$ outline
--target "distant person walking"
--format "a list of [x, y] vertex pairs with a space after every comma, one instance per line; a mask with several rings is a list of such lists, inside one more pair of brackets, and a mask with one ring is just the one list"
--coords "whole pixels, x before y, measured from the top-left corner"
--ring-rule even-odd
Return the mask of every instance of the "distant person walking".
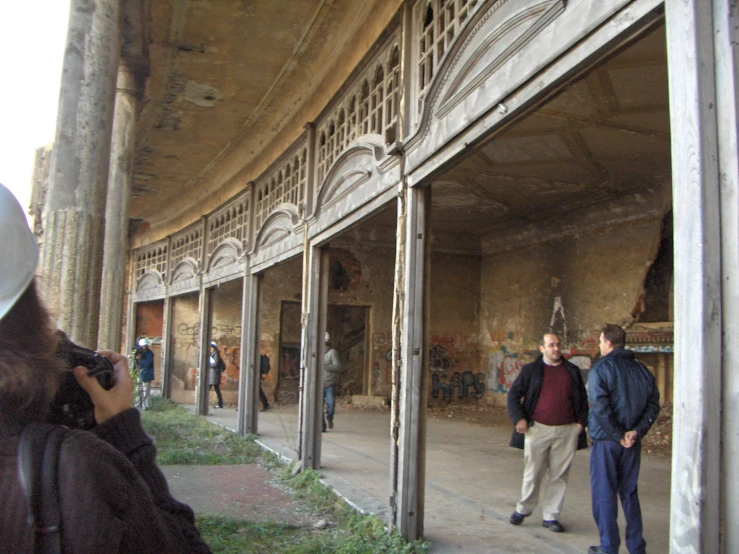
[[135, 357], [138, 362], [140, 370], [140, 376], [142, 388], [140, 399], [142, 409], [146, 410], [150, 409], [151, 383], [154, 379], [154, 354], [149, 347], [150, 343], [149, 339], [143, 338], [139, 340], [139, 348]]
[[270, 360], [269, 356], [265, 354], [260, 354], [260, 371], [259, 394], [260, 401], [262, 405], [261, 411], [269, 411], [271, 408], [269, 404], [268, 400], [262, 388], [261, 382], [270, 371], [271, 367], [270, 364]]
[[325, 432], [328, 425], [328, 429], [333, 429], [334, 425], [335, 402], [336, 396], [336, 383], [338, 374], [341, 370], [341, 365], [339, 355], [335, 348], [330, 344], [330, 336], [327, 331], [325, 334], [325, 341], [326, 349], [324, 358], [323, 382], [325, 413], [323, 417], [322, 431]]
[[221, 409], [224, 407], [223, 400], [220, 388], [221, 376], [222, 373], [225, 369], [225, 364], [222, 359], [216, 342], [212, 341], [210, 344], [209, 369], [208, 380], [208, 385], [213, 388], [217, 396], [217, 405], [213, 407]]
[[659, 414], [659, 394], [654, 378], [647, 368], [635, 359], [633, 351], [624, 350], [626, 333], [619, 325], [607, 324], [601, 330], [599, 345], [601, 356], [592, 367], [588, 377], [588, 395], [590, 403], [589, 434], [593, 440], [590, 462], [592, 505], [593, 516], [599, 531], [601, 545], [589, 547], [588, 554], [618, 554], [620, 542], [618, 518], [617, 496], [620, 498], [626, 522], [625, 539], [629, 554], [644, 554], [646, 550], [637, 485], [640, 467], [641, 440], [647, 433]]
[[587, 438], [584, 431], [588, 416], [587, 394], [579, 368], [561, 356], [559, 337], [554, 333], [545, 333], [540, 341], [539, 348], [541, 355], [535, 361], [525, 365], [511, 387], [508, 396], [508, 414], [515, 426], [510, 445], [524, 450], [524, 467], [521, 498], [509, 520], [512, 525], [520, 525], [533, 511], [538, 503], [542, 479], [548, 472], [548, 482], [543, 501], [543, 526], [554, 532], [564, 532], [564, 527], [559, 520], [564, 500], [571, 463], [577, 449], [587, 448]]

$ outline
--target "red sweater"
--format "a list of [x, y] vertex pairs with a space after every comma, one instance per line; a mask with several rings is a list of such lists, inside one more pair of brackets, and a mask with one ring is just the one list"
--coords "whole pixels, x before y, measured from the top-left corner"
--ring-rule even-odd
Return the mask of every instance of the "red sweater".
[[569, 424], [577, 422], [572, 399], [572, 380], [563, 364], [553, 366], [543, 363], [543, 380], [541, 389], [533, 415], [533, 421], [552, 426]]
[[[134, 409], [128, 409], [88, 432], [75, 430], [67, 433], [61, 447], [59, 458], [58, 488], [60, 497], [62, 553], [91, 553], [171, 554], [210, 553], [209, 547], [203, 542], [195, 525], [193, 512], [188, 506], [178, 502], [170, 495], [165, 478], [155, 463], [156, 451], [152, 441], [141, 428], [139, 413]], [[0, 554], [30, 554], [31, 531], [27, 524], [28, 505], [19, 484], [16, 455], [21, 428], [0, 415]]]

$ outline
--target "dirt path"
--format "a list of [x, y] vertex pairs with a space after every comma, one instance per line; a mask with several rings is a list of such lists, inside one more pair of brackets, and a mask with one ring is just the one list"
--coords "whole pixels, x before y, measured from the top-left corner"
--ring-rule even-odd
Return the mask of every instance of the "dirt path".
[[274, 474], [268, 470], [255, 464], [241, 465], [191, 466], [161, 466], [166, 477], [173, 495], [176, 499], [189, 505], [198, 514], [217, 515], [257, 522], [268, 521], [299, 526], [308, 524], [311, 520], [309, 511], [276, 485]]

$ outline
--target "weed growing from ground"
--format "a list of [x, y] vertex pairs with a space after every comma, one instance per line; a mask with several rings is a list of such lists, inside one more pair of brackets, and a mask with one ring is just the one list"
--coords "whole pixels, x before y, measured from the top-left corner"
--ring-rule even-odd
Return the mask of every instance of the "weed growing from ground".
[[253, 436], [241, 437], [230, 431], [215, 425], [168, 400], [153, 396], [151, 400], [151, 409], [142, 413], [142, 423], [147, 433], [155, 438], [158, 453], [157, 458], [159, 465], [212, 465], [253, 463], [263, 450], [255, 443]]

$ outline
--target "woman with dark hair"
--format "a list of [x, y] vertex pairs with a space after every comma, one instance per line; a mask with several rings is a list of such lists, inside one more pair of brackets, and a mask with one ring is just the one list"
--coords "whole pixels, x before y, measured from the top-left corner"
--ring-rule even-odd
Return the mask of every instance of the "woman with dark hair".
[[62, 429], [55, 486], [58, 497], [59, 527], [40, 529], [29, 524], [29, 502], [21, 485], [18, 466], [18, 450], [24, 428], [47, 420], [50, 407], [66, 365], [56, 354], [59, 339], [38, 296], [33, 276], [38, 259], [38, 248], [19, 204], [8, 190], [0, 184], [0, 290], [0, 553], [28, 554], [51, 534], [57, 534], [61, 553], [207, 553], [211, 551], [202, 540], [195, 524], [192, 509], [171, 497], [165, 478], [155, 463], [156, 451], [152, 441], [142, 429], [138, 411], [131, 407], [132, 384], [124, 355], [112, 352], [99, 352], [113, 363], [114, 385], [108, 391], [82, 366], [73, 369], [75, 379], [91, 399], [97, 424], [91, 431]]

